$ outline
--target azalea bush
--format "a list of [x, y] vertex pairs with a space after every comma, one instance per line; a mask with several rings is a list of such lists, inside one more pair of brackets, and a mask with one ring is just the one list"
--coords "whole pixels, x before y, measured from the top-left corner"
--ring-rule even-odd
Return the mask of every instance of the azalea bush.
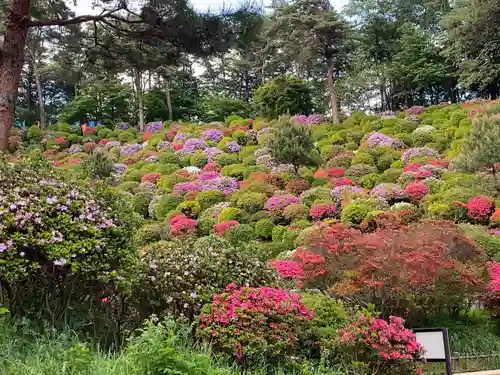
[[458, 311], [470, 302], [470, 297], [483, 292], [488, 277], [483, 252], [457, 226], [444, 222], [431, 222], [416, 223], [406, 227], [386, 225], [372, 233], [364, 233], [341, 224], [321, 228], [313, 236], [309, 236], [306, 245], [297, 249], [292, 257], [306, 273], [301, 282], [306, 287], [313, 287], [332, 290], [341, 295], [355, 296], [380, 308], [384, 316], [395, 314], [407, 316], [412, 324], [419, 321], [429, 314], [444, 311], [453, 313]]
[[214, 350], [226, 354], [240, 362], [253, 363], [263, 359], [269, 362], [286, 361], [288, 356], [298, 353], [300, 341], [300, 334], [306, 327], [308, 322], [315, 315], [303, 303], [299, 294], [280, 289], [265, 287], [257, 288], [239, 287], [235, 284], [229, 284], [224, 293], [215, 296], [211, 304], [206, 306], [202, 311], [196, 333], [198, 338], [211, 344]]
[[404, 327], [404, 320], [400, 317], [390, 316], [388, 321], [378, 318], [369, 313], [361, 313], [358, 319], [345, 328], [340, 330], [340, 347], [343, 352], [343, 356], [349, 358], [354, 362], [366, 363], [370, 373], [391, 374], [422, 374], [419, 362], [422, 358], [424, 351], [422, 346], [417, 342], [415, 334]]
[[[81, 302], [87, 300], [84, 305], [98, 301], [104, 290], [111, 294], [116, 293], [118, 287], [128, 276], [138, 258], [132, 235], [141, 224], [140, 216], [133, 212], [132, 202], [123, 195], [100, 183], [89, 186], [69, 179], [54, 169], [44, 159], [34, 158], [11, 163], [0, 160], [0, 273], [2, 277], [1, 285], [10, 311], [15, 314], [30, 310], [36, 316], [55, 322], [64, 322], [63, 317], [81, 312]], [[45, 296], [45, 303], [40, 303], [41, 296]]]
[[201, 308], [212, 299], [214, 295], [222, 292], [226, 286], [232, 282], [255, 287], [259, 286], [274, 285], [277, 281], [277, 275], [273, 269], [257, 259], [247, 252], [237, 250], [226, 240], [217, 236], [207, 236], [196, 240], [188, 238], [172, 242], [158, 242], [149, 245], [142, 249], [144, 261], [147, 267], [145, 291], [148, 295], [152, 310], [160, 314], [167, 312], [192, 318], [199, 313]]

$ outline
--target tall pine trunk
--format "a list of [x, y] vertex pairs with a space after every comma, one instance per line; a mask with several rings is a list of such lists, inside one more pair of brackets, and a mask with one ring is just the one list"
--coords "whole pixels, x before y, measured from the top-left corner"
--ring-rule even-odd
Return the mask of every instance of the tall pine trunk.
[[38, 101], [39, 110], [40, 124], [41, 128], [44, 129], [46, 128], [46, 123], [44, 105], [44, 99], [42, 86], [41, 81], [40, 73], [39, 69], [38, 62], [35, 60], [33, 64], [35, 80], [36, 84]]
[[333, 59], [330, 58], [328, 62], [327, 80], [327, 84], [328, 90], [330, 97], [330, 101], [332, 112], [332, 123], [337, 124], [340, 122], [339, 118], [338, 103], [338, 99], [336, 91], [335, 86], [333, 75], [334, 75]]
[[138, 112], [139, 110], [138, 117], [139, 129], [144, 132], [144, 107], [143, 100], [142, 79], [142, 72], [139, 70], [135, 70], [134, 73], [134, 78], [136, 89], [137, 100], [138, 106]]
[[166, 96], [168, 112], [168, 120], [171, 121], [173, 120], [173, 112], [172, 107], [171, 96], [169, 80], [166, 76], [164, 79], [164, 81]]
[[6, 28], [4, 33], [3, 47], [0, 43], [0, 151], [5, 151], [8, 147], [8, 139], [12, 125], [14, 108], [18, 90], [24, 58], [24, 51], [29, 27], [28, 23], [29, 17], [30, 0], [13, 0], [7, 18]]

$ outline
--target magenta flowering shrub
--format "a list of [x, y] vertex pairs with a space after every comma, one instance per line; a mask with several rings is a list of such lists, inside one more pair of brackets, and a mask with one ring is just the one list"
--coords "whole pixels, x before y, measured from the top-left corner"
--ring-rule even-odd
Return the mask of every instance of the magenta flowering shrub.
[[492, 201], [489, 197], [483, 196], [475, 196], [470, 198], [466, 204], [460, 202], [456, 202], [456, 204], [463, 206], [467, 209], [467, 213], [468, 217], [476, 221], [487, 221], [495, 209], [494, 205]]
[[490, 311], [491, 315], [495, 317], [500, 317], [500, 262], [491, 262], [489, 265], [489, 269], [491, 277], [486, 293], [483, 296], [483, 300], [485, 303], [486, 308]]
[[402, 199], [406, 196], [404, 191], [399, 185], [391, 183], [383, 183], [374, 187], [370, 192], [370, 196], [379, 199], [392, 202], [397, 201]]
[[320, 124], [326, 121], [323, 115], [319, 114], [313, 114], [308, 116], [304, 115], [296, 115], [291, 118], [292, 121], [298, 124], [305, 124], [309, 125]]
[[351, 352], [353, 361], [360, 361], [369, 364], [372, 373], [389, 374], [421, 374], [421, 370], [419, 367], [419, 361], [423, 354], [423, 349], [420, 344], [416, 341], [416, 336], [411, 330], [405, 329], [403, 319], [399, 317], [391, 316], [389, 322], [369, 315], [361, 314], [358, 319], [347, 327], [340, 330], [339, 334], [342, 349]]
[[281, 195], [276, 195], [268, 199], [264, 206], [265, 209], [269, 211], [278, 211], [283, 212], [284, 208], [292, 204], [301, 203], [300, 198], [293, 195], [287, 194]]
[[224, 134], [219, 129], [211, 128], [213, 129], [208, 129], [203, 132], [202, 135], [207, 139], [211, 141], [218, 142], [224, 137]]
[[302, 279], [305, 275], [304, 271], [297, 262], [290, 260], [278, 259], [268, 262], [278, 273], [282, 278], [291, 279]]
[[342, 186], [337, 186], [332, 189], [331, 192], [331, 196], [338, 201], [342, 200], [345, 196], [351, 194], [360, 193], [363, 191], [362, 188], [356, 186], [348, 185], [340, 185]]
[[182, 214], [183, 215], [178, 215], [169, 220], [170, 230], [170, 234], [175, 235], [187, 235], [194, 234], [196, 230], [196, 226], [197, 224], [196, 220], [189, 218]]
[[223, 192], [224, 194], [229, 195], [236, 191], [239, 186], [237, 180], [231, 177], [220, 176], [218, 172], [203, 172], [205, 173], [200, 173], [194, 181], [181, 182], [174, 185], [173, 190], [173, 194], [183, 195], [190, 192], [196, 192], [212, 190], [218, 190]]
[[225, 293], [214, 296], [212, 304], [205, 306], [202, 311], [197, 331], [197, 337], [211, 344], [214, 350], [229, 355], [241, 362], [250, 362], [264, 358], [268, 360], [278, 360], [283, 359], [298, 352], [300, 341], [299, 333], [305, 329], [308, 321], [312, 319], [314, 315], [303, 303], [299, 294], [281, 289], [266, 287], [257, 288], [241, 287], [232, 284], [227, 286]]

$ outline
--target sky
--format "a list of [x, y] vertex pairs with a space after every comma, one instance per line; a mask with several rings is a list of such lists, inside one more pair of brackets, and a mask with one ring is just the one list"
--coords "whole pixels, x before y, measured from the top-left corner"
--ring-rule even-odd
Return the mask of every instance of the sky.
[[[191, 2], [196, 9], [200, 11], [205, 11], [209, 10], [216, 11], [222, 7], [231, 8], [237, 8], [240, 3], [241, 5], [242, 0], [191, 0]], [[72, 7], [77, 15], [92, 14], [96, 12], [92, 10], [92, 0], [76, 0], [76, 6]], [[330, 0], [338, 12], [347, 2], [347, 0]], [[269, 0], [256, 0], [264, 2], [264, 6], [269, 4], [272, 2]]]

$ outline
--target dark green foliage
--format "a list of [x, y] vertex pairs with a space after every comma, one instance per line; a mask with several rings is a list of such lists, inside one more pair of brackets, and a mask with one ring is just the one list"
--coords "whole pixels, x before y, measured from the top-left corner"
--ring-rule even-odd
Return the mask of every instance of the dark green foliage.
[[153, 195], [151, 192], [138, 192], [138, 193], [134, 195], [133, 200], [134, 211], [139, 214], [143, 217], [147, 217], [148, 215], [148, 208]]
[[88, 176], [93, 179], [100, 179], [109, 178], [113, 171], [113, 163], [107, 155], [101, 152], [97, 152], [93, 151], [89, 157], [83, 164], [83, 169]]
[[318, 164], [318, 159], [317, 155], [313, 153], [314, 145], [311, 136], [311, 130], [307, 127], [293, 124], [289, 121], [281, 121], [278, 126], [273, 129], [273, 136], [269, 141], [268, 146], [274, 159], [279, 163], [288, 164], [293, 164], [296, 173], [300, 166], [313, 166]]
[[313, 106], [311, 98], [311, 91], [307, 83], [291, 76], [280, 76], [260, 86], [254, 93], [252, 100], [258, 111], [264, 116], [270, 118], [277, 118], [281, 115], [290, 114], [309, 114], [312, 110]]

